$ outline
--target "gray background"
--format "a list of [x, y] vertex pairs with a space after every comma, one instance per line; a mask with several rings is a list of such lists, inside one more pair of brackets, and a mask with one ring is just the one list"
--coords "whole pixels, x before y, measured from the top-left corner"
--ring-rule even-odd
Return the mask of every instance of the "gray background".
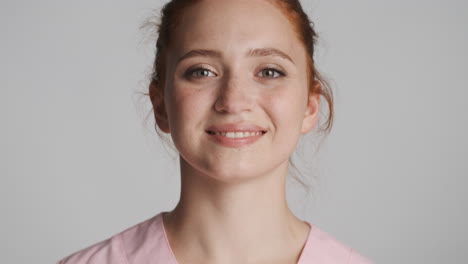
[[[295, 159], [303, 174], [311, 179], [312, 191], [309, 195], [296, 185], [288, 183], [289, 204], [300, 218], [308, 220], [378, 263], [465, 263], [468, 256], [467, 171], [468, 130], [467, 121], [468, 2], [460, 0], [430, 1], [414, 0], [303, 1], [321, 36], [317, 56], [318, 68], [329, 77], [335, 90], [336, 118], [334, 129], [316, 154], [312, 138]], [[179, 186], [177, 162], [164, 148], [152, 128], [152, 118], [145, 119], [150, 109], [146, 97], [140, 94], [146, 87], [153, 57], [153, 40], [138, 27], [164, 1], [95, 1], [11, 0], [0, 3], [1, 50], [0, 93], [1, 116], [0, 253], [3, 263], [52, 263], [73, 252], [100, 241], [161, 211], [173, 209], [178, 198]]]

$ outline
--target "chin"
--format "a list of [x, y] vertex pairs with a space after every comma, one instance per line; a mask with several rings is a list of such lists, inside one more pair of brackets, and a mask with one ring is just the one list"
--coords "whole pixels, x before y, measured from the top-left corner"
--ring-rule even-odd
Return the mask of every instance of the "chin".
[[238, 183], [251, 180], [256, 179], [264, 175], [264, 172], [259, 171], [259, 168], [254, 165], [256, 164], [250, 164], [250, 166], [246, 167], [233, 166], [229, 167], [217, 168], [208, 169], [206, 174], [211, 178], [217, 181], [225, 183]]

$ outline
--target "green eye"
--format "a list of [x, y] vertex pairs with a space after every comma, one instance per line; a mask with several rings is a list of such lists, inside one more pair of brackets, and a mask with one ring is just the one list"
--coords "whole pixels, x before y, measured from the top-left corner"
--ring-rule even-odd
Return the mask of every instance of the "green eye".
[[187, 77], [192, 78], [200, 78], [216, 76], [213, 72], [208, 69], [204, 68], [194, 68], [196, 69], [189, 70], [186, 75]]
[[261, 71], [260, 72], [260, 77], [264, 78], [268, 78], [272, 79], [280, 77], [285, 76], [285, 73], [279, 70], [272, 68], [266, 68]]

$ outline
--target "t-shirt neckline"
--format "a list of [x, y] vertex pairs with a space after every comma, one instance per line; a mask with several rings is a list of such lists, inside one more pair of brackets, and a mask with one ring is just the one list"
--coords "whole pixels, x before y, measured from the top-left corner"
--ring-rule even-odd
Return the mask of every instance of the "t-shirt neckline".
[[[159, 218], [157, 222], [159, 226], [160, 230], [162, 230], [164, 237], [165, 242], [165, 246], [170, 253], [172, 258], [171, 260], [172, 264], [178, 264], [177, 260], [173, 251], [170, 245], [164, 224], [163, 219], [163, 215], [167, 213], [167, 211], [166, 211], [159, 213], [158, 218]], [[308, 254], [313, 233], [314, 226], [309, 222], [303, 220], [304, 223], [308, 224], [310, 228], [309, 231], [306, 242], [305, 243], [300, 254], [297, 264], [302, 264], [303, 260], [304, 261]]]

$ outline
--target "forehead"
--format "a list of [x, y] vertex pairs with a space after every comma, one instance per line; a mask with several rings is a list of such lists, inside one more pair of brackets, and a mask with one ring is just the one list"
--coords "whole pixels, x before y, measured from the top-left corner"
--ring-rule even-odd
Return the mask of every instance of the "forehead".
[[179, 23], [176, 31], [172, 36], [172, 48], [177, 51], [183, 52], [191, 49], [204, 48], [211, 48], [227, 52], [242, 52], [247, 49], [263, 47], [272, 47], [280, 49], [292, 55], [302, 56], [305, 54], [298, 54], [302, 49], [297, 48], [301, 45], [291, 23], [282, 11], [270, 1], [266, 0], [204, 0], [193, 5], [186, 9]]

